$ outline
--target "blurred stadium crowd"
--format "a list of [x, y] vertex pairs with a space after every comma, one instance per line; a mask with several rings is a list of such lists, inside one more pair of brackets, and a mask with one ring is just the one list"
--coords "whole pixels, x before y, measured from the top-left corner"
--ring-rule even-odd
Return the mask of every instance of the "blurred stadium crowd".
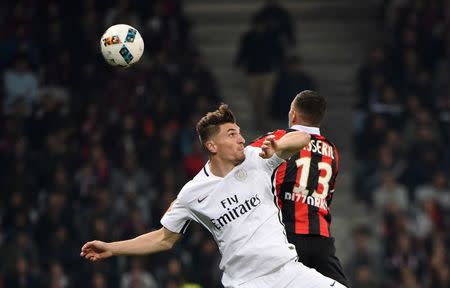
[[[220, 102], [221, 96], [217, 83], [190, 34], [191, 22], [186, 18], [180, 0], [140, 1], [117, 0], [115, 4], [105, 0], [63, 1], [18, 0], [0, 3], [0, 71], [2, 79], [0, 95], [0, 287], [46, 287], [57, 288], [80, 287], [134, 287], [220, 287], [219, 257], [215, 243], [199, 225], [192, 225], [173, 252], [138, 258], [120, 257], [93, 264], [79, 258], [80, 245], [85, 241], [95, 239], [109, 241], [129, 238], [160, 227], [159, 219], [184, 183], [195, 175], [205, 162], [194, 128], [199, 117]], [[450, 207], [449, 174], [450, 100], [449, 96], [450, 46], [449, 20], [438, 1], [385, 1], [383, 20], [388, 40], [374, 49], [360, 73], [360, 99], [355, 124], [355, 197], [367, 204], [368, 213], [379, 224], [355, 229], [355, 253], [346, 267], [355, 287], [402, 287], [449, 287], [449, 211]], [[300, 59], [282, 52], [295, 44], [292, 23], [284, 22], [279, 25], [279, 55], [269, 65], [257, 67], [255, 57], [267, 58], [263, 50], [261, 55], [249, 55], [243, 43], [235, 65], [243, 65], [249, 74], [280, 73], [273, 85], [277, 105], [271, 105], [274, 120], [283, 120], [291, 98], [297, 91], [314, 87], [313, 80], [301, 70]], [[99, 53], [99, 39], [105, 28], [116, 23], [127, 23], [138, 28], [147, 44], [142, 63], [128, 70], [113, 69], [104, 62]], [[259, 12], [252, 22], [259, 27], [263, 19], [272, 19], [264, 27], [271, 27], [281, 13], [273, 7]], [[266, 34], [253, 41], [263, 41], [272, 32]]]
[[347, 270], [353, 278], [355, 287], [450, 287], [450, 246], [450, 99], [450, 6], [448, 1], [429, 1], [411, 0], [407, 1], [382, 1], [380, 27], [384, 27], [383, 38], [370, 53], [366, 63], [360, 68], [358, 81], [360, 97], [356, 111], [354, 137], [354, 197], [364, 202], [372, 219], [370, 227], [360, 227], [355, 230], [357, 249]]

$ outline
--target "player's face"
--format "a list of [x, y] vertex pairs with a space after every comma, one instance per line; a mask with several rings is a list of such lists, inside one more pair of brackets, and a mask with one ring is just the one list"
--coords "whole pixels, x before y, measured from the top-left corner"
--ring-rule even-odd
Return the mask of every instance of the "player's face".
[[220, 126], [220, 130], [218, 134], [212, 138], [216, 151], [216, 155], [224, 160], [229, 161], [237, 165], [245, 159], [244, 148], [245, 139], [243, 137], [240, 133], [240, 127], [234, 123], [225, 123]]

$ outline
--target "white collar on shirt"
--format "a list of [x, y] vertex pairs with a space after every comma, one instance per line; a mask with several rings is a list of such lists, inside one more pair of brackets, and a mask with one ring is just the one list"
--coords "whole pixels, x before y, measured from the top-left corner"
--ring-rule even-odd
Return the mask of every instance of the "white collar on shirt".
[[321, 135], [320, 133], [320, 129], [318, 127], [314, 127], [299, 125], [294, 125], [290, 128], [296, 130], [297, 130], [311, 134], [317, 135]]

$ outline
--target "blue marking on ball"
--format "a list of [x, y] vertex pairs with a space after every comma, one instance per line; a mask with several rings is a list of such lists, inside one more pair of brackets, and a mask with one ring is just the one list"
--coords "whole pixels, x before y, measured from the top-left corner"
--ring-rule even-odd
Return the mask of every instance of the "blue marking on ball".
[[134, 57], [133, 56], [125, 45], [123, 45], [119, 52], [127, 64], [128, 64], [132, 61]]
[[129, 42], [130, 43], [134, 42], [135, 36], [137, 32], [137, 30], [130, 28], [129, 27], [128, 31], [125, 41], [125, 42]]

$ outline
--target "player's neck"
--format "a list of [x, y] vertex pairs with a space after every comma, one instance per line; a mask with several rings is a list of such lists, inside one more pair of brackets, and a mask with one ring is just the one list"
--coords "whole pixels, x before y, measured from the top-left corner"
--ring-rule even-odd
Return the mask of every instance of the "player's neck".
[[320, 130], [320, 126], [319, 125], [306, 122], [302, 121], [295, 121], [297, 122], [293, 122], [291, 126], [290, 124], [290, 127], [297, 125], [304, 126], [304, 127], [308, 127], [319, 128]]
[[212, 174], [218, 177], [224, 177], [236, 166], [235, 163], [221, 159], [216, 157], [212, 157], [209, 162], [209, 167]]

